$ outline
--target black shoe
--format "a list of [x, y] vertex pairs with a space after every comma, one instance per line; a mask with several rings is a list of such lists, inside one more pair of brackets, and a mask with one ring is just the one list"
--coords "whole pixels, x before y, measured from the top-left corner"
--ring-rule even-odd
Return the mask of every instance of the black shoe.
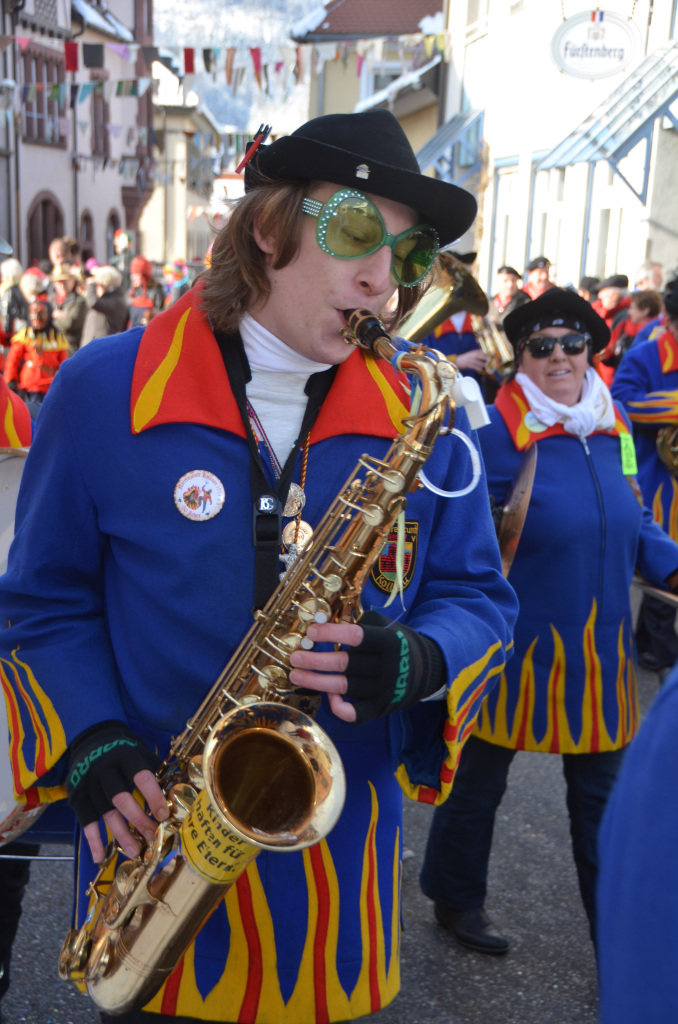
[[660, 656], [649, 651], [647, 652], [638, 652], [637, 657], [639, 666], [647, 670], [656, 674], [667, 673], [674, 667], [675, 659], [667, 652]]
[[661, 667], [656, 656], [650, 652], [638, 652], [637, 657], [639, 666], [651, 672], [658, 673]]
[[478, 952], [493, 955], [503, 955], [507, 953], [509, 946], [508, 940], [498, 931], [483, 908], [475, 908], [464, 910], [451, 910], [436, 903], [435, 908], [435, 915], [438, 922], [447, 930], [464, 946]]

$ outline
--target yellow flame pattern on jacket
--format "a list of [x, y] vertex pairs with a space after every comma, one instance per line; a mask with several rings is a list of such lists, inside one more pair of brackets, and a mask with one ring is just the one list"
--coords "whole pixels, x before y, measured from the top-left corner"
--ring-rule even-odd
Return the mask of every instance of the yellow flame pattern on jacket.
[[[226, 895], [225, 904], [231, 931], [230, 947], [223, 975], [204, 999], [196, 984], [193, 944], [159, 993], [144, 1007], [147, 1012], [214, 1020], [223, 1019], [253, 1024], [326, 1024], [358, 1018], [378, 1011], [394, 999], [400, 988], [400, 834], [396, 828], [390, 865], [385, 857], [378, 864], [376, 838], [379, 814], [378, 799], [374, 786], [370, 782], [371, 812], [364, 840], [358, 907], [363, 952], [356, 985], [350, 993], [343, 988], [337, 963], [340, 915], [353, 913], [351, 906], [340, 902], [337, 874], [327, 839], [302, 852], [307, 887], [308, 913], [306, 937], [295, 987], [287, 1002], [283, 998], [277, 972], [276, 932], [256, 859]], [[379, 886], [379, 870], [391, 872], [392, 905], [382, 909]], [[391, 952], [388, 964], [383, 922], [389, 928]], [[257, 974], [256, 998], [251, 1000], [251, 975]], [[257, 1009], [252, 1017], [246, 1011], [249, 988], [250, 1001]], [[114, 877], [115, 862], [107, 870], [106, 879]], [[278, 922], [278, 936], [284, 935], [284, 923]], [[168, 1001], [168, 989], [176, 990]]]
[[524, 655], [521, 666], [518, 698], [512, 713], [506, 674], [502, 672], [495, 709], [490, 713], [487, 700], [483, 702], [475, 732], [482, 739], [508, 748], [548, 753], [565, 753], [572, 754], [610, 751], [625, 746], [636, 733], [639, 721], [636, 671], [633, 659], [628, 656], [624, 637], [629, 625], [624, 621], [620, 624], [618, 634], [615, 691], [618, 714], [616, 729], [611, 733], [603, 712], [603, 674], [595, 643], [597, 604], [595, 598], [582, 637], [584, 663], [584, 675], [581, 709], [581, 731], [575, 736], [568, 713], [568, 699], [566, 677], [567, 661], [562, 636], [552, 624], [553, 656], [546, 689], [546, 727], [542, 735], [536, 736], [534, 729], [535, 706], [545, 698], [538, 693], [535, 676], [534, 653], [540, 637], [535, 637]]
[[[17, 656], [17, 650], [12, 651], [12, 661], [0, 657], [0, 679], [5, 696], [10, 737], [10, 758], [14, 780], [15, 798], [19, 801], [25, 800], [27, 792], [48, 771], [53, 767], [66, 750], [66, 739], [64, 729], [52, 703], [38, 683], [30, 667]], [[51, 788], [37, 787], [39, 802], [49, 802], [66, 797], [65, 786], [59, 785]], [[21, 707], [28, 711], [35, 740], [32, 760], [27, 759], [30, 746], [26, 741], [26, 732], [21, 716]]]

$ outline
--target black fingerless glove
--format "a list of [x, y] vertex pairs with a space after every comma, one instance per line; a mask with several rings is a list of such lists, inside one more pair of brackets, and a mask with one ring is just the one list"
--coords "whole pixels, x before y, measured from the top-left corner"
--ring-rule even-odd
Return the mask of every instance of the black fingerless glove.
[[134, 775], [142, 769], [156, 770], [160, 762], [144, 742], [127, 728], [123, 722], [109, 721], [99, 724], [80, 734], [70, 746], [69, 770], [66, 785], [69, 803], [82, 827], [98, 820], [106, 812], [113, 808], [112, 798], [117, 794], [134, 788]]
[[348, 664], [345, 672], [348, 684], [346, 694], [354, 703], [357, 715], [357, 724], [361, 724], [399, 709], [407, 708], [439, 690], [446, 681], [446, 669], [442, 653], [434, 641], [399, 623], [394, 623], [378, 613], [366, 611], [359, 623], [364, 631], [364, 638], [360, 645], [348, 649]]

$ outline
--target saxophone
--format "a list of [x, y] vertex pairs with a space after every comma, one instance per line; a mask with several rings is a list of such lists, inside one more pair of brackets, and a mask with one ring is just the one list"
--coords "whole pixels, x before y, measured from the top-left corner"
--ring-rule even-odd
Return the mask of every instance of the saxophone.
[[421, 485], [417, 478], [438, 437], [453, 427], [455, 367], [437, 352], [420, 347], [400, 354], [380, 321], [365, 310], [346, 311], [345, 339], [383, 359], [399, 358], [399, 368], [420, 378], [420, 411], [405, 421], [407, 431], [395, 439], [383, 461], [364, 455], [314, 533], [313, 542], [293, 563], [232, 658], [156, 772], [170, 809], [170, 819], [159, 824], [152, 843], [140, 838], [142, 853], [113, 869], [118, 847], [110, 842], [99, 872], [90, 887], [91, 907], [84, 926], [68, 933], [59, 958], [60, 977], [83, 983], [98, 1009], [115, 1016], [146, 1004], [157, 992], [229, 888], [261, 850], [296, 851], [319, 841], [332, 829], [341, 812], [346, 791], [343, 767], [335, 746], [313, 720], [311, 700], [289, 683], [289, 656], [296, 648], [313, 646], [305, 634], [308, 623], [359, 619], [361, 591], [395, 520], [406, 505], [407, 495]]

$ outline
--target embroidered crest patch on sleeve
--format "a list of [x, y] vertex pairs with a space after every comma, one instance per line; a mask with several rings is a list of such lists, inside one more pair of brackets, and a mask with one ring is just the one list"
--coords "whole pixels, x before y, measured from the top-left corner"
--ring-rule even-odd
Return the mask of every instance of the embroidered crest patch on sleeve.
[[[390, 595], [396, 582], [397, 564], [396, 560], [398, 537], [397, 523], [391, 530], [380, 555], [371, 572], [371, 579], [380, 591]], [[404, 553], [403, 564], [403, 588], [407, 587], [412, 581], [416, 562], [419, 522], [415, 521], [405, 521]]]

